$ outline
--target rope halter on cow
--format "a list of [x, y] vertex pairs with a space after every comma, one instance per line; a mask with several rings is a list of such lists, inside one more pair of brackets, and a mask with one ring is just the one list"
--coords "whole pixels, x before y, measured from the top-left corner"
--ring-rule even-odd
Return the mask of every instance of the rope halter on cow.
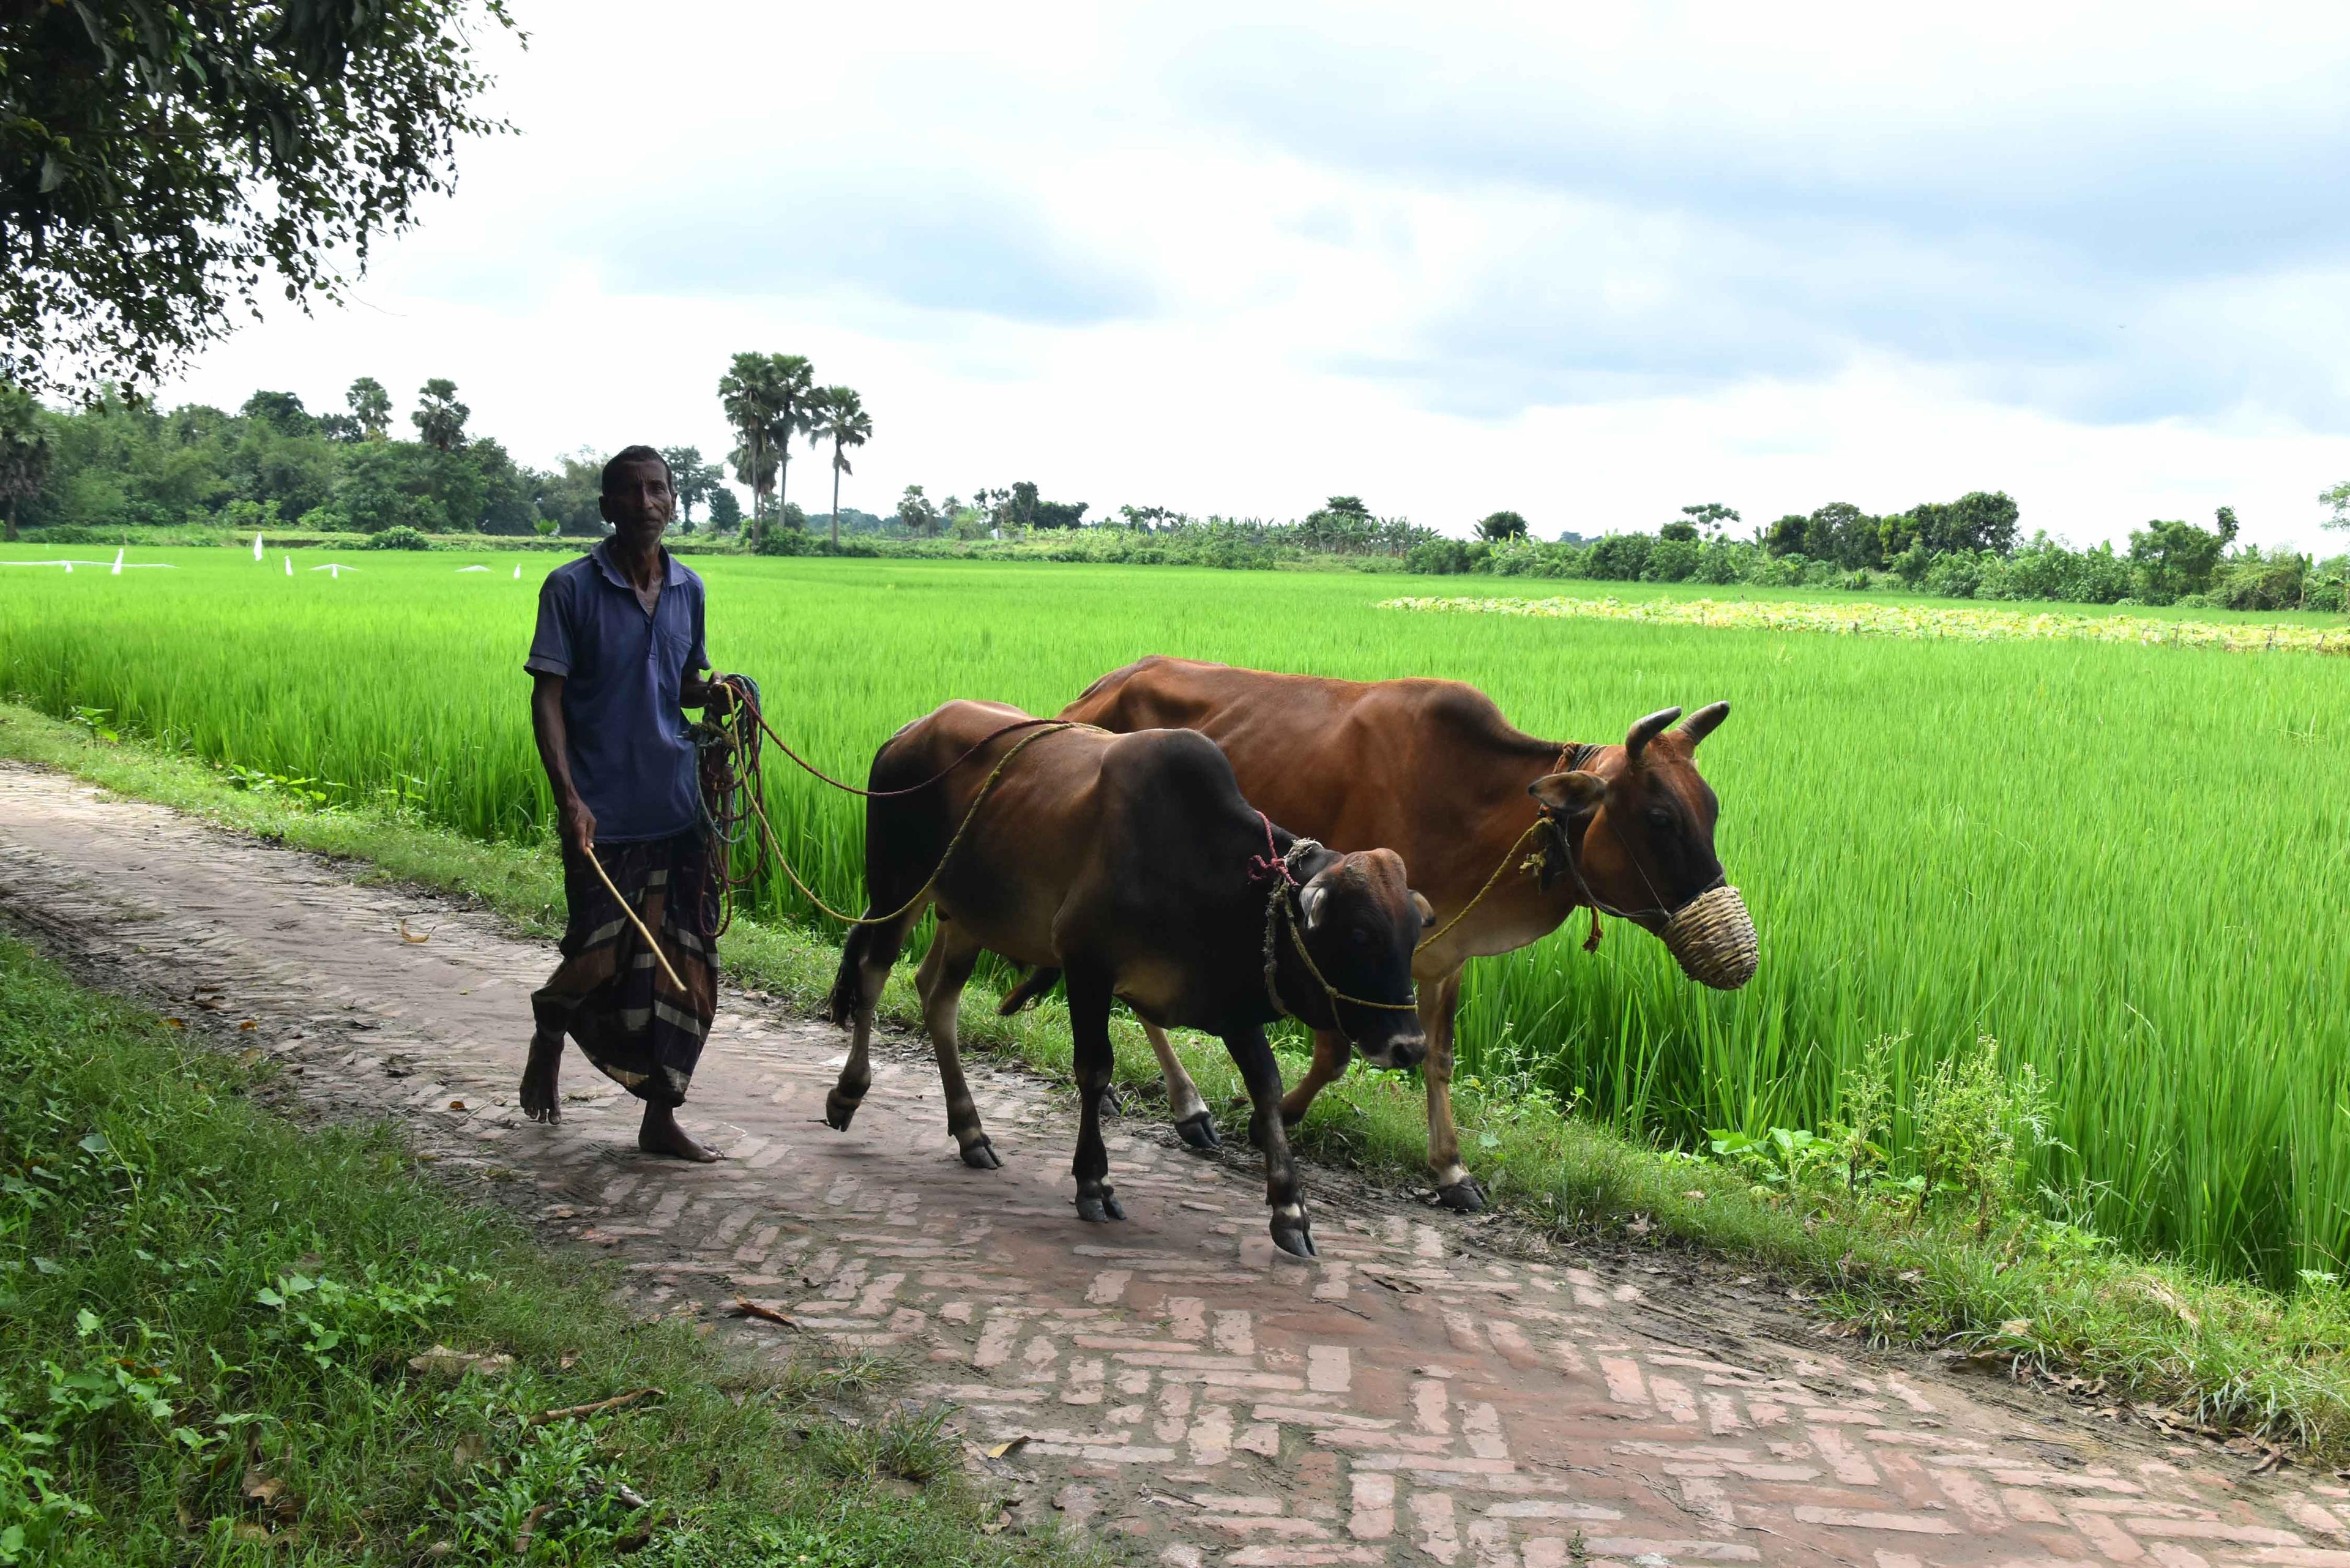
[[1284, 927], [1309, 975], [1328, 1000], [1332, 1028], [1353, 1045], [1354, 1036], [1346, 1027], [1337, 1009], [1340, 1003], [1375, 1011], [1417, 1012], [1417, 996], [1401, 1002], [1375, 1002], [1338, 991], [1322, 972], [1304, 940], [1302, 896], [1305, 888], [1297, 874], [1298, 867], [1325, 846], [1311, 838], [1296, 837], [1285, 854], [1278, 851], [1270, 821], [1262, 811], [1257, 813], [1265, 832], [1268, 856], [1251, 857], [1251, 880], [1273, 880], [1274, 885], [1268, 898], [1263, 944], [1263, 978], [1267, 999], [1281, 1018], [1298, 1017], [1280, 995], [1278, 976], [1280, 937]]
[[1656, 904], [1644, 909], [1624, 909], [1601, 899], [1586, 879], [1576, 838], [1567, 823], [1545, 810], [1536, 825], [1550, 827], [1555, 849], [1574, 884], [1579, 899], [1594, 911], [1594, 930], [1586, 950], [1597, 946], [1596, 915], [1601, 912], [1627, 920], [1662, 919], [1659, 937], [1690, 977], [1716, 989], [1733, 990], [1742, 987], [1754, 972], [1759, 960], [1759, 941], [1741, 893], [1721, 874], [1678, 906], [1667, 904], [1611, 817], [1608, 828]]

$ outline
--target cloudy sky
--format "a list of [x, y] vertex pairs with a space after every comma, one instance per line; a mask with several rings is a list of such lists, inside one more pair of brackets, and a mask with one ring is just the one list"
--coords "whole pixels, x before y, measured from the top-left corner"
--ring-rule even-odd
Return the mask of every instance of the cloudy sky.
[[[937, 495], [1033, 478], [1050, 497], [1288, 518], [1336, 491], [1452, 532], [1495, 507], [1522, 510], [1543, 534], [1655, 525], [1686, 503], [1721, 500], [1755, 521], [1841, 499], [1880, 512], [1979, 488], [2009, 490], [2035, 525], [2085, 542], [2232, 503], [2256, 540], [2314, 542], [2318, 490], [2350, 474], [2350, 12], [2339, 6], [1992, 4], [1908, 13], [1879, 5], [1352, 5], [805, 6], [513, 0], [531, 46], [493, 51], [514, 135], [466, 148], [459, 192], [380, 255], [352, 306], [308, 319], [283, 311], [213, 351], [177, 390], [231, 406], [262, 384], [334, 408], [351, 376], [371, 373], [403, 398], [428, 375], [452, 376], [482, 431], [531, 462], [638, 441], [728, 447], [713, 386], [735, 349], [799, 352], [863, 393], [877, 427], [843, 500], [885, 513], [910, 482]], [[827, 475], [795, 462], [793, 498], [816, 503]]]

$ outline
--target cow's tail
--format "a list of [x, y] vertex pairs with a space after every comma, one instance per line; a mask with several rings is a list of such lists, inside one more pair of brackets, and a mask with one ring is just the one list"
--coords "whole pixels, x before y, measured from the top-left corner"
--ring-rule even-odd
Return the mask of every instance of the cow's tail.
[[845, 1025], [852, 1023], [864, 1007], [864, 969], [881, 936], [881, 928], [859, 924], [851, 928], [845, 942], [840, 964], [827, 1000], [827, 1015], [832, 1023]]
[[999, 1015], [1011, 1016], [1047, 994], [1060, 980], [1062, 971], [1058, 967], [1038, 967], [1003, 997], [998, 1007]]

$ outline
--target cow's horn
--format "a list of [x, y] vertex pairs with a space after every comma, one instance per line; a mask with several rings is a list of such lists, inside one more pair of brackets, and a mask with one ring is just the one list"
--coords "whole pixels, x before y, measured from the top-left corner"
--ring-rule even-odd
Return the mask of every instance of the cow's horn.
[[1625, 748], [1628, 760], [1638, 763], [1647, 744], [1680, 717], [1682, 710], [1677, 706], [1654, 712], [1636, 722], [1628, 732]]
[[1726, 701], [1717, 701], [1701, 708], [1683, 720], [1678, 727], [1679, 732], [1686, 736], [1692, 747], [1709, 736], [1728, 716], [1731, 705]]

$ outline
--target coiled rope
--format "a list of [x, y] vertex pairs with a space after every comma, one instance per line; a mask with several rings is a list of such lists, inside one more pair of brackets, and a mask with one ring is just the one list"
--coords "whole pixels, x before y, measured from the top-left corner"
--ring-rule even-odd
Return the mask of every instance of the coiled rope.
[[[833, 919], [852, 927], [890, 924], [917, 909], [931, 896], [985, 802], [1014, 759], [1031, 743], [1055, 731], [1096, 728], [1072, 721], [1030, 718], [1009, 722], [988, 733], [932, 775], [915, 785], [888, 790], [861, 789], [832, 778], [797, 754], [764, 718], [756, 682], [744, 674], [714, 676], [712, 684], [727, 697], [705, 709], [705, 720], [694, 727], [705, 826], [722, 851], [712, 896], [719, 901], [716, 929], [722, 934], [731, 921], [736, 892], [757, 878], [762, 847], [808, 904]], [[767, 740], [802, 769], [839, 791], [869, 799], [910, 795], [938, 784], [994, 742], [1021, 729], [1032, 731], [1005, 752], [981, 785], [931, 876], [909, 900], [887, 915], [858, 917], [833, 909], [812, 888], [785, 855], [764, 808], [761, 748]], [[753, 849], [738, 871], [733, 851], [747, 841]]]

